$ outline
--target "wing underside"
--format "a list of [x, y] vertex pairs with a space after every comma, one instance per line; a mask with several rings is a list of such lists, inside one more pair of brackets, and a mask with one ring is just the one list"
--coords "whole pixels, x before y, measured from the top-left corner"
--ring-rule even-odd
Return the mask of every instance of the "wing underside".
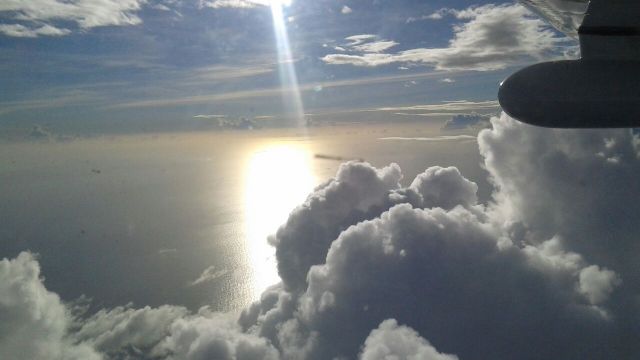
[[520, 0], [521, 3], [534, 12], [547, 19], [550, 24], [560, 31], [572, 37], [577, 37], [578, 33], [578, 29], [581, 25], [588, 7], [588, 0]]
[[503, 110], [514, 118], [533, 125], [561, 128], [591, 128], [640, 127], [640, 0], [520, 0], [521, 3], [548, 20], [555, 28], [580, 41], [580, 59], [550, 61], [532, 65], [520, 70], [502, 82], [498, 96]]

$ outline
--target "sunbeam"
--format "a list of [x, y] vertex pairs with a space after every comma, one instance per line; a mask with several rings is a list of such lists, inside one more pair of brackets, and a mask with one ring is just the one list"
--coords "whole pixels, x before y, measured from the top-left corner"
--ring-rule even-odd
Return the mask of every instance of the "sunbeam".
[[272, 13], [274, 30], [277, 45], [279, 72], [282, 92], [282, 97], [284, 108], [286, 115], [294, 120], [297, 127], [304, 129], [306, 125], [304, 119], [304, 107], [302, 101], [292, 54], [286, 26], [286, 22], [284, 14], [284, 7], [291, 4], [291, 0], [275, 0], [270, 3]]

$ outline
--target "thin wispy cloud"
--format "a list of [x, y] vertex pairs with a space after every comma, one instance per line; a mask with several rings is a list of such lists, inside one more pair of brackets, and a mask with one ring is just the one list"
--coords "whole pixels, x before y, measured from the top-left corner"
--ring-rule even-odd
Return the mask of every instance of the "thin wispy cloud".
[[196, 279], [190, 282], [188, 286], [194, 286], [213, 281], [218, 279], [230, 272], [226, 269], [222, 269], [218, 270], [215, 266], [210, 266], [202, 272], [200, 276]]
[[379, 41], [374, 41], [365, 43], [358, 45], [352, 47], [353, 50], [364, 52], [368, 52], [377, 53], [382, 52], [391, 48], [399, 44], [394, 41], [389, 41], [381, 40]]
[[28, 27], [21, 24], [0, 24], [0, 33], [7, 35], [7, 36], [18, 37], [34, 38], [40, 36], [61, 36], [69, 34], [71, 30], [58, 28], [46, 24], [41, 26]]
[[415, 141], [436, 142], [451, 141], [470, 140], [475, 141], [477, 137], [469, 135], [454, 135], [446, 136], [442, 136], [432, 137], [385, 137], [379, 138], [379, 140], [390, 141]]
[[129, 108], [162, 107], [180, 105], [200, 104], [225, 101], [262, 98], [277, 97], [295, 91], [316, 91], [320, 85], [323, 89], [332, 88], [401, 82], [419, 79], [434, 78], [442, 76], [443, 72], [425, 72], [423, 73], [406, 74], [383, 76], [369, 77], [328, 81], [319, 83], [315, 83], [301, 84], [297, 89], [289, 88], [277, 87], [220, 93], [201, 95], [188, 96], [177, 98], [162, 98], [121, 103], [108, 105], [109, 108]]
[[448, 8], [442, 8], [430, 14], [421, 16], [419, 17], [409, 17], [405, 22], [410, 23], [423, 20], [439, 20], [443, 19], [446, 15], [452, 14], [454, 15], [456, 14], [456, 10]]
[[353, 35], [345, 38], [345, 40], [350, 41], [346, 45], [351, 47], [362, 44], [368, 41], [370, 41], [376, 38], [377, 36], [373, 34], [360, 34], [358, 35]]
[[223, 8], [238, 8], [243, 9], [254, 8], [258, 6], [269, 6], [272, 2], [268, 0], [204, 0], [200, 0], [200, 7], [208, 7], [216, 9]]
[[499, 109], [499, 104], [497, 100], [477, 101], [458, 100], [454, 101], [447, 101], [435, 104], [427, 104], [393, 107], [382, 107], [374, 109], [376, 111], [433, 111], [437, 112], [448, 111], [462, 111], [485, 110], [495, 110]]
[[0, 28], [0, 33], [10, 36], [26, 37], [49, 36], [60, 36], [70, 34], [72, 29], [55, 25], [60, 22], [69, 22], [81, 29], [87, 29], [104, 26], [115, 26], [138, 25], [143, 21], [136, 13], [148, 2], [144, 0], [105, 0], [97, 2], [89, 0], [66, 1], [58, 0], [32, 0], [28, 1], [7, 1], [0, 3], [0, 14], [3, 14], [17, 22], [13, 24], [3, 24]]
[[227, 117], [226, 115], [216, 114], [201, 114], [193, 116], [193, 118], [210, 119], [219, 119]]
[[536, 17], [521, 5], [508, 4], [506, 5], [489, 5], [477, 6], [458, 11], [446, 10], [467, 23], [454, 26], [454, 37], [446, 48], [415, 48], [395, 53], [367, 52], [360, 54], [328, 54], [321, 59], [327, 64], [372, 67], [395, 64], [415, 64], [428, 65], [441, 70], [462, 69], [480, 71], [498, 70], [527, 59], [537, 59], [562, 56], [557, 48], [568, 39], [558, 37], [542, 20]]

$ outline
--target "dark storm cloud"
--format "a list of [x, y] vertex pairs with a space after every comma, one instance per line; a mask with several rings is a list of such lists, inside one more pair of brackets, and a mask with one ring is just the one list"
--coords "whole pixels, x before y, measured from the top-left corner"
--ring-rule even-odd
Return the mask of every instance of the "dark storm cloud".
[[263, 359], [397, 358], [456, 359], [496, 358], [629, 359], [640, 350], [637, 343], [639, 314], [636, 226], [630, 220], [637, 212], [635, 179], [640, 175], [639, 139], [627, 130], [589, 131], [539, 129], [518, 123], [504, 115], [491, 121], [494, 128], [481, 131], [478, 142], [496, 189], [491, 204], [477, 204], [477, 186], [454, 168], [430, 167], [405, 189], [398, 185], [402, 175], [396, 164], [379, 170], [361, 161], [344, 164], [334, 179], [317, 188], [304, 204], [296, 209], [274, 238], [283, 283], [265, 291], [260, 301], [247, 308], [238, 319], [230, 314], [213, 313], [204, 307], [195, 315], [180, 307], [104, 309], [87, 318], [75, 318], [57, 296], [44, 288], [37, 261], [27, 253], [0, 263], [0, 312], [9, 319], [0, 326], [0, 350], [12, 359], [56, 358]]

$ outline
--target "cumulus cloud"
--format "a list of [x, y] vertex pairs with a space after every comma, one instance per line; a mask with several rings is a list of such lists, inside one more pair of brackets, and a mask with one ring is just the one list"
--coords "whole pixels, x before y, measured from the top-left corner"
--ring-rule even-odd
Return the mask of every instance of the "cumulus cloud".
[[25, 37], [50, 36], [61, 36], [71, 33], [71, 29], [55, 26], [56, 22], [71, 22], [81, 29], [89, 29], [93, 27], [135, 25], [139, 24], [143, 21], [135, 14], [148, 2], [144, 0], [106, 0], [97, 2], [89, 0], [64, 1], [60, 0], [35, 0], [33, 1], [7, 1], [0, 3], [0, 14], [6, 14], [9, 18], [22, 23], [4, 24], [0, 25], [0, 32], [9, 36]]
[[392, 319], [383, 321], [378, 328], [373, 330], [365, 342], [363, 351], [360, 357], [361, 360], [386, 360], [390, 359], [423, 360], [457, 360], [459, 357], [452, 355], [440, 354], [429, 342], [424, 339], [414, 330], [405, 326], [398, 326], [397, 321]]
[[640, 318], [637, 224], [640, 162], [638, 137], [628, 130], [585, 131], [540, 129], [519, 123], [505, 115], [491, 119], [492, 127], [481, 131], [477, 140], [496, 191], [488, 204], [478, 203], [477, 186], [454, 167], [431, 167], [403, 188], [401, 170], [396, 164], [380, 169], [359, 161], [343, 164], [334, 178], [319, 186], [291, 215], [270, 241], [275, 244], [281, 283], [265, 291], [260, 299], [239, 315], [213, 313], [205, 307], [195, 313], [173, 306], [135, 309], [131, 306], [102, 310], [91, 316], [75, 319], [57, 296], [44, 288], [36, 260], [26, 253], [0, 263], [0, 314], [9, 320], [0, 325], [0, 349], [7, 358], [45, 358], [43, 354], [86, 354], [86, 358], [223, 359], [454, 359], [495, 358], [628, 359], [639, 352], [637, 324]]
[[579, 289], [589, 300], [593, 305], [606, 301], [615, 288], [621, 284], [621, 281], [618, 275], [614, 271], [600, 269], [596, 264], [583, 269], [580, 273], [579, 282]]
[[516, 4], [490, 5], [475, 6], [462, 10], [446, 10], [446, 12], [454, 14], [458, 19], [466, 21], [463, 25], [454, 25], [454, 37], [446, 48], [416, 48], [393, 53], [371, 52], [363, 51], [359, 54], [330, 54], [321, 58], [325, 63], [338, 65], [343, 64], [371, 67], [394, 64], [419, 64], [432, 66], [441, 70], [470, 70], [483, 71], [501, 69], [526, 59], [558, 56], [558, 46], [567, 38], [558, 38], [550, 27], [522, 6]]
[[349, 7], [350, 6], [344, 5], [341, 10], [341, 13], [344, 14], [349, 14], [353, 12], [353, 10]]
[[188, 313], [186, 308], [166, 305], [155, 308], [146, 307], [136, 310], [129, 305], [108, 310], [103, 309], [88, 318], [79, 320], [79, 326], [72, 334], [73, 338], [86, 344], [90, 344], [93, 348], [111, 358], [126, 358], [126, 356], [134, 356], [138, 353], [151, 351], [159, 342], [170, 335], [170, 327], [176, 320], [184, 318]]
[[311, 195], [303, 205], [294, 210], [287, 221], [270, 241], [276, 246], [276, 255], [279, 273], [287, 288], [301, 290], [306, 287], [306, 274], [312, 265], [323, 263], [330, 244], [345, 228], [359, 221], [376, 216], [383, 211], [389, 191], [400, 187], [399, 182], [402, 177], [400, 169], [396, 164], [377, 170], [365, 163], [354, 162], [340, 167], [335, 178], [324, 184]]
[[[482, 131], [479, 136], [480, 149], [485, 159], [485, 164], [498, 190], [495, 196], [500, 202], [493, 210], [502, 214], [503, 225], [530, 243], [538, 244], [553, 236], [558, 236], [562, 246], [582, 255], [589, 263], [610, 269], [618, 275], [623, 284], [610, 295], [609, 303], [624, 315], [621, 324], [640, 320], [640, 275], [637, 270], [636, 254], [640, 251], [635, 216], [640, 210], [640, 203], [631, 200], [640, 195], [640, 184], [636, 181], [640, 165], [638, 136], [629, 130], [547, 130], [521, 124], [503, 116], [492, 120], [494, 131]], [[618, 283], [613, 274], [596, 276], [595, 268], [583, 274], [583, 289], [591, 288], [586, 283], [594, 284], [597, 278], [606, 279], [608, 284]], [[599, 290], [591, 294], [609, 294]], [[591, 296], [591, 300], [599, 300], [599, 295]]]
[[47, 291], [40, 276], [40, 268], [38, 262], [32, 254], [24, 252], [12, 260], [4, 259], [0, 261], [0, 317], [3, 321], [0, 325], [0, 358], [21, 360], [46, 359], [100, 359], [100, 355], [88, 345], [81, 343], [77, 343], [69, 337], [69, 330], [72, 324], [72, 317], [70, 311], [61, 301], [58, 295]]
[[243, 333], [234, 318], [227, 315], [215, 314], [202, 309], [197, 315], [177, 320], [169, 329], [170, 335], [161, 342], [154, 350], [155, 355], [162, 358], [175, 359], [204, 360], [208, 359], [243, 360], [280, 360], [279, 352], [271, 345], [267, 339], [250, 334]]

